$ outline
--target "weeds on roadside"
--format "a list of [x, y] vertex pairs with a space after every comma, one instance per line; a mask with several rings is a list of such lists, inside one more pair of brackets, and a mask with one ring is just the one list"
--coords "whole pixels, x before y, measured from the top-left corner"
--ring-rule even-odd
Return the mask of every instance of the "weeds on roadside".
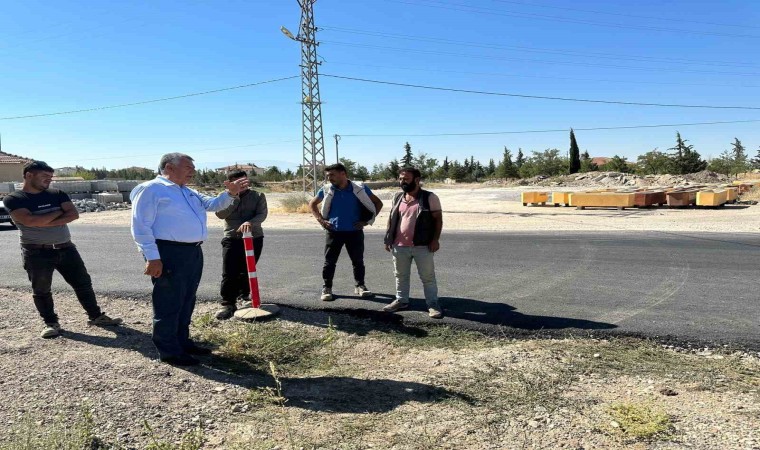
[[621, 403], [610, 406], [608, 411], [618, 426], [620, 431], [627, 437], [639, 440], [650, 440], [660, 437], [666, 436], [672, 429], [671, 420], [669, 416], [651, 405], [635, 403]]
[[293, 193], [286, 196], [280, 200], [280, 209], [285, 212], [292, 213], [309, 213], [308, 203], [310, 199], [306, 194], [300, 192], [298, 193]]
[[578, 373], [589, 373], [625, 375], [649, 374], [661, 376], [667, 376], [679, 381], [693, 384], [695, 389], [717, 391], [730, 389], [740, 392], [757, 392], [760, 387], [760, 378], [756, 367], [750, 367], [738, 357], [730, 355], [715, 359], [689, 354], [680, 353], [665, 349], [655, 342], [639, 339], [613, 338], [605, 341], [573, 340], [559, 341], [551, 345], [552, 350], [566, 356]]
[[453, 327], [446, 325], [417, 325], [413, 333], [406, 332], [403, 328], [391, 326], [380, 331], [372, 330], [366, 335], [397, 346], [413, 348], [422, 348], [468, 349], [481, 348], [495, 344], [497, 341], [480, 332]]
[[197, 318], [194, 323], [199, 338], [212, 344], [218, 346], [218, 353], [232, 362], [263, 373], [269, 372], [271, 362], [287, 374], [302, 374], [314, 369], [331, 367], [335, 355], [329, 350], [334, 338], [334, 330], [329, 328], [323, 333], [312, 332], [299, 328], [287, 328], [281, 321], [248, 323], [244, 322], [230, 322], [220, 323], [211, 318], [209, 313]]
[[52, 424], [47, 424], [26, 413], [22, 420], [8, 431], [6, 436], [11, 436], [7, 442], [0, 444], [0, 450], [34, 450], [47, 449], [66, 450], [99, 449], [113, 448], [96, 436], [93, 415], [89, 406], [83, 406], [79, 417], [73, 422], [65, 420], [63, 414], [57, 415]]

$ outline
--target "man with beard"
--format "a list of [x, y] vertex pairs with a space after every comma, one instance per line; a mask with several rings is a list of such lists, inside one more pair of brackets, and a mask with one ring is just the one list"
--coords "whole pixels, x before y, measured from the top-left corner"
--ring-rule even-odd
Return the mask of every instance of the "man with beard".
[[399, 173], [399, 183], [402, 191], [394, 196], [384, 241], [386, 251], [392, 252], [396, 279], [396, 299], [382, 310], [388, 312], [394, 312], [409, 308], [410, 275], [412, 260], [416, 265], [422, 283], [430, 318], [443, 319], [443, 311], [439, 304], [434, 264], [434, 253], [440, 249], [439, 239], [442, 229], [442, 210], [439, 198], [433, 193], [420, 188], [421, 174], [417, 168], [402, 168]]
[[49, 188], [55, 170], [43, 161], [32, 161], [23, 168], [24, 183], [22, 190], [11, 193], [2, 200], [19, 229], [24, 268], [32, 285], [34, 304], [45, 323], [45, 327], [41, 333], [41, 338], [53, 338], [59, 335], [61, 329], [54, 305], [51, 289], [53, 273], [56, 269], [74, 290], [79, 302], [85, 310], [89, 318], [88, 324], [96, 326], [115, 326], [122, 323], [121, 319], [111, 318], [102, 312], [97, 302], [90, 276], [76, 247], [71, 241], [71, 237], [67, 224], [79, 218], [79, 214], [66, 192]]

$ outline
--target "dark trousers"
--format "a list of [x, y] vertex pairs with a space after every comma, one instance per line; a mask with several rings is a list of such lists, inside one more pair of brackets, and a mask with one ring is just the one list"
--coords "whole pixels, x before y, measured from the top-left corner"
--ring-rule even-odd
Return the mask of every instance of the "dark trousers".
[[[247, 265], [243, 239], [237, 239], [224, 237], [222, 241], [222, 277], [220, 293], [222, 299], [221, 304], [224, 306], [235, 307], [237, 298], [250, 298], [250, 290]], [[253, 238], [254, 258], [258, 265], [259, 262], [263, 246], [263, 236]]]
[[322, 274], [325, 287], [332, 288], [332, 284], [334, 276], [336, 265], [343, 246], [345, 245], [348, 254], [353, 266], [353, 273], [356, 286], [364, 285], [365, 280], [365, 268], [363, 259], [364, 247], [364, 234], [362, 230], [355, 231], [335, 232], [328, 231], [326, 235], [325, 254], [325, 259]]
[[153, 331], [152, 338], [161, 358], [177, 356], [185, 353], [185, 349], [194, 346], [189, 336], [189, 328], [196, 301], [196, 292], [201, 279], [203, 266], [203, 254], [200, 246], [185, 246], [161, 242], [157, 242], [159, 252], [163, 267], [162, 275], [157, 278], [152, 278], [153, 288], [152, 298], [153, 310]]
[[53, 272], [57, 270], [74, 290], [78, 300], [87, 313], [90, 319], [98, 318], [102, 313], [97, 303], [90, 276], [76, 247], [73, 246], [61, 249], [30, 249], [22, 248], [23, 264], [32, 285], [34, 304], [45, 323], [58, 323], [58, 317], [55, 312], [53, 299], [51, 291]]

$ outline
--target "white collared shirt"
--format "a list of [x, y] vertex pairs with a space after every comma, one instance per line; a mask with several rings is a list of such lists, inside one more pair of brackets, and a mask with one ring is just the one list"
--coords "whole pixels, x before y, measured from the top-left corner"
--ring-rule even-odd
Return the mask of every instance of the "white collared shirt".
[[154, 179], [141, 184], [131, 191], [132, 211], [131, 231], [136, 244], [147, 260], [161, 259], [156, 244], [156, 239], [182, 242], [200, 242], [208, 239], [206, 211], [219, 211], [230, 205], [234, 199], [226, 191], [215, 197], [206, 196], [184, 186], [177, 185], [163, 176], [159, 176]]

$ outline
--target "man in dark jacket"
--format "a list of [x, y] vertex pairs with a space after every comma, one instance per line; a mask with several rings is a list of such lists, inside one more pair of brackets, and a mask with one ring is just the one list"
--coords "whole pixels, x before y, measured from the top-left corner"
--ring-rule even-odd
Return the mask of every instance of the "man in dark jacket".
[[[267, 218], [268, 210], [265, 194], [246, 188], [230, 206], [223, 210], [216, 212], [216, 216], [225, 221], [224, 236], [222, 240], [222, 249], [223, 269], [220, 294], [222, 298], [221, 303], [222, 307], [216, 314], [216, 319], [225, 320], [232, 317], [237, 308], [237, 300], [249, 300], [250, 291], [245, 251], [242, 238], [245, 231], [253, 235], [254, 259], [258, 263], [262, 252], [264, 235], [261, 224]], [[228, 173], [228, 180], [232, 181], [247, 177], [246, 171], [238, 170]]]
[[439, 198], [433, 193], [420, 188], [421, 174], [417, 168], [402, 168], [399, 174], [399, 183], [402, 190], [393, 198], [386, 235], [384, 241], [386, 251], [392, 252], [396, 279], [396, 300], [382, 309], [387, 312], [393, 312], [409, 308], [409, 298], [411, 264], [414, 260], [421, 279], [430, 317], [437, 319], [443, 318], [443, 312], [438, 302], [438, 296], [434, 265], [434, 254], [440, 247], [439, 240], [442, 228], [442, 210]]

